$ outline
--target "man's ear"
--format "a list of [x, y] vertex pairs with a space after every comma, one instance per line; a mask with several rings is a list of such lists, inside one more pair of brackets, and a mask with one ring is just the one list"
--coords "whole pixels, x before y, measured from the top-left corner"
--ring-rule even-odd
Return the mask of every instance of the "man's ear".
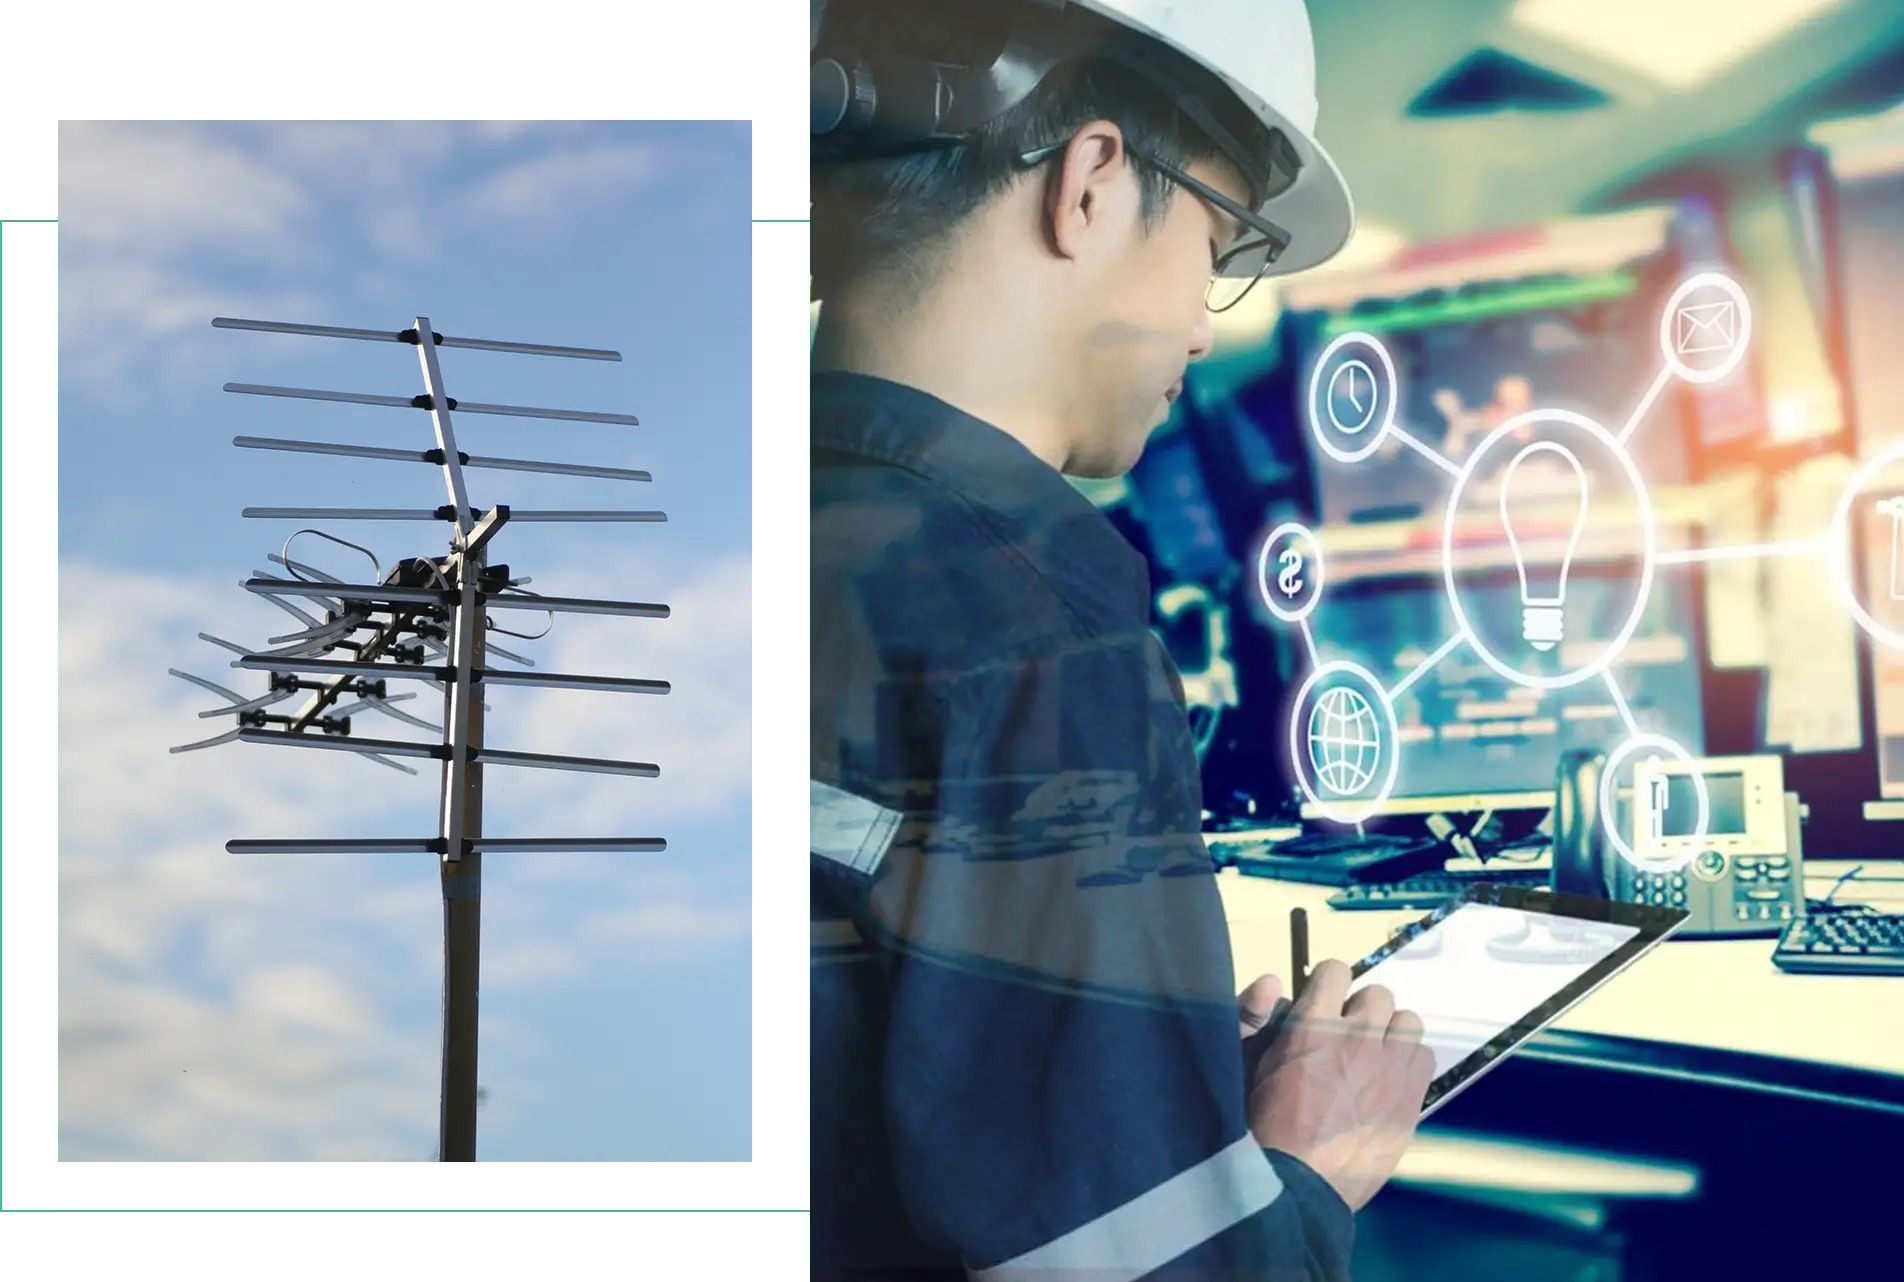
[[1059, 256], [1073, 260], [1081, 256], [1094, 236], [1099, 236], [1120, 217], [1120, 207], [1134, 199], [1134, 188], [1119, 182], [1128, 166], [1123, 136], [1118, 126], [1109, 120], [1097, 120], [1080, 128], [1066, 147], [1055, 175], [1046, 182], [1045, 211], [1051, 247]]

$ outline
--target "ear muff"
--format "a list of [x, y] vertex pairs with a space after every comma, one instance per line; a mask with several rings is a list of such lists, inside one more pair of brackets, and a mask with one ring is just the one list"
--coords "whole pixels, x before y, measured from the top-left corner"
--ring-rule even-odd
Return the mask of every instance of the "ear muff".
[[816, 139], [861, 133], [870, 130], [876, 111], [878, 98], [870, 67], [856, 60], [849, 62], [831, 57], [820, 57], [811, 62], [811, 135]]
[[[816, 161], [849, 152], [856, 158], [955, 144], [1028, 96], [1064, 56], [1066, 26], [1056, 20], [1063, 0], [962, 0], [958, 3], [920, 6], [917, 24], [895, 36], [888, 24], [867, 26], [869, 16], [891, 17], [886, 8], [837, 9], [831, 26], [815, 19], [810, 64], [811, 137]], [[882, 7], [892, 0], [871, 0]]]

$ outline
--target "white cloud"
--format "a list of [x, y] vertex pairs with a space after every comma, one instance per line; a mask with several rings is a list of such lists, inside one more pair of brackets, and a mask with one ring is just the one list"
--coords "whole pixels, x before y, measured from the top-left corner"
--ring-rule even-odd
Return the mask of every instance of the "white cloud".
[[61, 268], [61, 377], [83, 387], [117, 414], [148, 406], [154, 390], [146, 379], [133, 377], [134, 369], [158, 368], [153, 358], [162, 359], [165, 377], [176, 383], [215, 386], [230, 374], [230, 347], [208, 323], [216, 314], [272, 318], [325, 315], [325, 305], [316, 294], [291, 290], [235, 291], [215, 288], [192, 273], [164, 262], [110, 254], [68, 257]]
[[[173, 756], [166, 746], [216, 734], [230, 722], [195, 717], [219, 699], [164, 674], [173, 665], [247, 694], [263, 685], [259, 675], [228, 669], [229, 654], [191, 638], [199, 628], [242, 640], [257, 636], [266, 622], [236, 589], [68, 564], [61, 573], [60, 828], [60, 1102], [64, 1158], [309, 1158], [342, 1147], [361, 1159], [406, 1155], [431, 1128], [434, 1029], [396, 1027], [377, 1008], [398, 987], [427, 991], [428, 976], [372, 977], [364, 960], [391, 939], [351, 924], [350, 884], [362, 874], [304, 860], [250, 860], [225, 853], [224, 840], [239, 835], [288, 836], [338, 830], [367, 798], [359, 761], [303, 762], [241, 743]], [[387, 801], [374, 807], [377, 817], [396, 824], [405, 808]]]
[[660, 167], [661, 150], [653, 144], [637, 142], [604, 144], [562, 150], [523, 161], [478, 184], [464, 200], [472, 213], [529, 220], [557, 218], [578, 208], [621, 194], [654, 175]]
[[583, 120], [488, 120], [469, 123], [470, 136], [479, 143], [491, 145], [505, 145], [532, 138], [558, 140], [582, 137], [598, 130], [599, 123]]
[[668, 903], [640, 903], [584, 919], [577, 932], [585, 938], [614, 943], [682, 943], [740, 938], [748, 933], [749, 921], [745, 908], [733, 905], [710, 907], [680, 902]]
[[[254, 126], [81, 122], [62, 125], [60, 163], [62, 376], [120, 409], [151, 393], [153, 377], [202, 381], [210, 367], [210, 317], [217, 313], [332, 322], [322, 289], [333, 287], [340, 271], [368, 280], [434, 256], [445, 220], [518, 221], [548, 224], [623, 194], [658, 171], [660, 146], [646, 141], [591, 142], [582, 123], [406, 122], [285, 122]], [[461, 149], [521, 148], [540, 139], [542, 150], [471, 181], [455, 163]], [[226, 265], [254, 263], [256, 285], [241, 289], [216, 286], [202, 259], [211, 250]], [[340, 236], [366, 240], [373, 252], [338, 255]], [[270, 286], [270, 272], [293, 274], [296, 286]]]
[[[503, 923], [501, 940], [483, 957], [481, 981], [487, 990], [602, 974], [631, 960], [646, 967], [696, 965], [714, 951], [750, 937], [750, 905], [733, 897], [717, 898], [705, 879], [671, 866], [577, 867], [544, 862], [539, 868], [548, 876], [526, 871], [510, 886], [510, 917]], [[572, 910], [572, 896], [558, 896], [551, 891], [577, 881], [589, 883], [600, 902], [577, 916]]]
[[[200, 629], [246, 644], [290, 624], [268, 605], [227, 584], [131, 574], [95, 564], [62, 564], [60, 614], [60, 1123], [64, 1159], [422, 1158], [435, 1128], [439, 1026], [414, 1012], [434, 1009], [440, 982], [440, 900], [431, 860], [234, 857], [222, 848], [228, 837], [426, 835], [434, 831], [435, 781], [403, 778], [347, 754], [235, 744], [174, 756], [166, 746], [211, 736], [230, 724], [194, 716], [220, 699], [164, 673], [172, 665], [249, 695], [264, 688], [263, 675], [229, 669], [230, 653], [193, 638]], [[501, 864], [515, 885], [485, 922], [484, 985], [550, 986], [667, 960], [689, 945], [718, 946], [745, 935], [745, 910], [708, 879], [654, 866], [568, 855], [545, 864], [562, 875], [542, 878], [530, 864]], [[675, 797], [677, 818], [727, 806], [747, 788], [746, 574], [724, 566], [702, 590], [677, 594], [699, 624], [693, 638], [714, 657], [739, 654], [741, 689], [681, 702], [694, 722], [667, 740], [704, 761], [696, 791]], [[511, 802], [513, 819], [546, 833], [570, 831], [566, 801], [624, 820], [620, 802], [591, 801], [587, 787]], [[553, 734], [568, 735], [568, 706], [534, 719]], [[505, 1021], [484, 1016], [485, 1044], [499, 1047], [510, 1035]], [[670, 675], [698, 677], [703, 669], [676, 663]], [[738, 584], [739, 604], [716, 608]], [[676, 625], [615, 619], [629, 627]], [[561, 666], [588, 661], [564, 651]]]
[[60, 215], [62, 245], [135, 254], [171, 254], [200, 243], [268, 250], [275, 246], [286, 225], [309, 208], [312, 196], [282, 169], [205, 130], [172, 125], [67, 122], [61, 126]]
[[[495, 747], [656, 763], [661, 773], [656, 779], [615, 778], [615, 787], [601, 787], [599, 776], [537, 770], [511, 770], [507, 793], [549, 813], [565, 815], [565, 831], [549, 835], [666, 836], [653, 830], [657, 821], [690, 818], [745, 804], [751, 785], [751, 575], [746, 557], [736, 556], [712, 563], [688, 580], [655, 594], [672, 609], [665, 621], [562, 614], [549, 637], [526, 652], [542, 671], [665, 679], [672, 685], [666, 696], [526, 688], [498, 704], [485, 729]], [[572, 584], [573, 592], [538, 579], [534, 589], [553, 595], [615, 596], [612, 584], [645, 580], [633, 562], [601, 565], [588, 584]]]
[[335, 977], [307, 964], [260, 968], [228, 994], [210, 999], [155, 980], [98, 975], [74, 986], [62, 977], [60, 1087], [62, 1158], [242, 1160], [349, 1156], [365, 1161], [410, 1156], [428, 1132], [437, 1088], [430, 1064], [434, 1030], [419, 1028], [402, 1035], [383, 1030], [372, 1012]]
[[418, 173], [440, 169], [466, 139], [478, 136], [478, 131], [463, 123], [430, 121], [322, 122], [274, 122], [249, 128], [260, 152], [287, 173], [301, 176], [303, 180], [373, 189], [413, 186]]

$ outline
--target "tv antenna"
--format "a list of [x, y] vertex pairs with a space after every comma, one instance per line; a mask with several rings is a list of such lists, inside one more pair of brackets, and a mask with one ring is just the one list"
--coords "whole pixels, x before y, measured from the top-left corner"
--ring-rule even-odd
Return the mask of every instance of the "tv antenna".
[[[662, 837], [495, 837], [482, 832], [483, 778], [487, 764], [656, 778], [656, 764], [502, 750], [486, 745], [483, 731], [486, 687], [538, 686], [620, 693], [667, 694], [668, 681], [492, 669], [491, 655], [533, 668], [533, 660], [486, 642], [493, 610], [569, 613], [656, 619], [669, 617], [667, 605], [537, 595], [524, 588], [531, 580], [487, 561], [489, 545], [509, 522], [653, 522], [667, 519], [659, 510], [524, 510], [473, 507], [465, 479], [470, 468], [649, 482], [651, 474], [633, 469], [469, 455], [458, 450], [451, 414], [472, 413], [634, 426], [634, 415], [458, 401], [445, 388], [438, 347], [619, 362], [615, 351], [453, 337], [437, 333], [421, 315], [402, 330], [371, 330], [218, 317], [217, 328], [412, 345], [418, 352], [424, 391], [404, 397], [227, 382], [226, 392], [420, 410], [429, 415], [435, 447], [414, 449], [239, 436], [236, 447], [434, 465], [441, 473], [449, 502], [430, 509], [244, 508], [244, 518], [312, 522], [411, 520], [448, 522], [451, 530], [447, 555], [407, 557], [386, 570], [371, 550], [315, 528], [300, 528], [271, 559], [285, 574], [256, 571], [240, 585], [292, 615], [302, 626], [253, 649], [200, 632], [198, 637], [239, 655], [230, 667], [268, 673], [269, 689], [252, 698], [174, 668], [168, 671], [230, 701], [200, 717], [237, 716], [235, 730], [170, 749], [175, 754], [233, 741], [349, 751], [406, 774], [418, 773], [398, 758], [426, 758], [442, 762], [438, 834], [426, 837], [227, 841], [233, 854], [436, 854], [439, 864], [445, 927], [439, 1160], [475, 1160], [481, 866], [485, 853], [666, 850]], [[306, 532], [364, 553], [374, 569], [367, 581], [347, 582], [292, 557], [291, 542]], [[369, 710], [440, 735], [433, 741], [353, 736], [352, 716]], [[393, 705], [416, 696], [389, 690], [409, 681], [439, 688], [444, 694], [441, 727]], [[301, 693], [310, 695], [294, 715], [266, 711]], [[320, 618], [292, 602], [300, 599], [324, 614]]]

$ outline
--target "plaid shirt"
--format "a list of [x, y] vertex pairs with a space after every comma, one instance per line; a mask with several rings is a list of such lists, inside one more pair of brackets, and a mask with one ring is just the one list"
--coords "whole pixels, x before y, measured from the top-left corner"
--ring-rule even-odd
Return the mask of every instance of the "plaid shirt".
[[812, 1276], [930, 1276], [1106, 1282], [1144, 1277], [1346, 1278], [1354, 1220], [1335, 1191], [1293, 1156], [1258, 1148], [1248, 1131], [1228, 931], [1201, 831], [1200, 785], [1179, 677], [1150, 626], [1146, 565], [1093, 505], [1009, 435], [916, 389], [866, 376], [826, 372], [812, 380]]

